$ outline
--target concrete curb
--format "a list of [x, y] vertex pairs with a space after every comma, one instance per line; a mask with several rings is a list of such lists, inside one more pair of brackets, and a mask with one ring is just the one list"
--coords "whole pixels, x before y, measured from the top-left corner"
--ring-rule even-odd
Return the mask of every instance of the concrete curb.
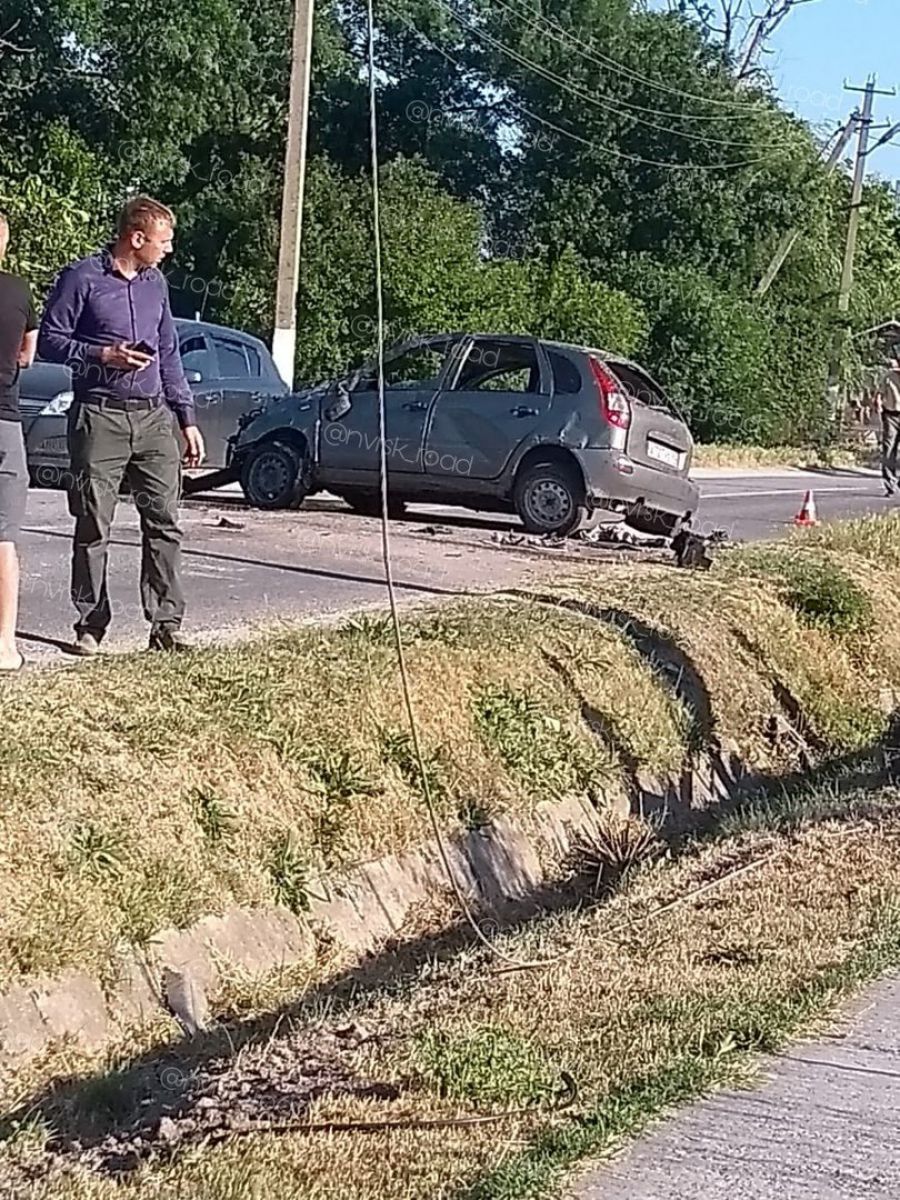
[[691, 469], [690, 476], [695, 481], [707, 481], [745, 479], [749, 480], [768, 479], [797, 479], [814, 481], [856, 477], [878, 479], [882, 476], [879, 469], [861, 466], [857, 467], [813, 468], [776, 466], [772, 467], [732, 468], [728, 467], [696, 467]]
[[[246, 910], [236, 907], [221, 915], [204, 917], [189, 928], [160, 930], [144, 951], [124, 947], [118, 979], [110, 989], [83, 971], [69, 970], [55, 977], [32, 977], [0, 994], [0, 1068], [18, 1068], [62, 1040], [91, 1052], [113, 1043], [126, 1029], [148, 1025], [167, 1013], [189, 1034], [204, 1026], [208, 1012], [207, 997], [229, 969], [257, 978], [275, 970], [305, 962], [314, 963], [319, 938], [328, 937], [359, 958], [372, 953], [388, 941], [401, 939], [413, 911], [452, 894], [434, 842], [400, 856], [392, 855], [315, 882], [308, 912], [300, 917], [284, 908]], [[596, 826], [598, 812], [586, 799], [540, 804], [527, 825], [504, 814], [485, 826], [446, 841], [455, 878], [479, 916], [526, 899], [559, 872], [577, 840]]]
[[[229, 970], [252, 979], [305, 962], [313, 966], [320, 938], [336, 943], [358, 960], [411, 933], [411, 918], [429, 904], [454, 899], [436, 843], [432, 841], [401, 855], [391, 855], [310, 882], [308, 912], [299, 917], [285, 908], [247, 910], [236, 907], [219, 916], [208, 915], [186, 929], [162, 929], [143, 951], [125, 946], [117, 981], [108, 988], [81, 970], [69, 970], [57, 976], [30, 978], [0, 994], [0, 1069], [14, 1069], [65, 1039], [85, 1050], [96, 1051], [115, 1042], [126, 1029], [145, 1026], [168, 1014], [189, 1034], [203, 1028], [209, 1015], [208, 996]], [[557, 880], [576, 843], [596, 830], [600, 811], [584, 797], [542, 803], [524, 820], [505, 814], [478, 829], [447, 838], [445, 845], [455, 880], [480, 918], [535, 897], [541, 886]], [[721, 738], [718, 749], [700, 757], [678, 777], [661, 779], [640, 771], [629, 791], [605, 797], [606, 808], [619, 814], [663, 815], [672, 825], [689, 829], [703, 811], [744, 794], [748, 780], [736, 742]]]

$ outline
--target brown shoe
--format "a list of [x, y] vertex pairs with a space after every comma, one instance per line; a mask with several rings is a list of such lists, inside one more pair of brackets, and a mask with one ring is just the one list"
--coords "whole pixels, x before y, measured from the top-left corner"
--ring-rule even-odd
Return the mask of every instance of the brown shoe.
[[154, 651], [162, 651], [172, 653], [189, 652], [195, 649], [194, 644], [178, 630], [174, 630], [166, 627], [151, 631], [148, 648]]

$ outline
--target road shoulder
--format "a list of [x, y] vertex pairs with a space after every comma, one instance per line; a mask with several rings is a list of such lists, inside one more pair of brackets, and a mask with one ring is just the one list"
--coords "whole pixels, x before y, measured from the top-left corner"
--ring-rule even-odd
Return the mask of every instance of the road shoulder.
[[900, 1103], [900, 978], [883, 979], [856, 1004], [833, 1037], [797, 1046], [783, 1055], [765, 1061], [768, 1082], [757, 1091], [727, 1091], [692, 1106], [609, 1165], [596, 1169], [572, 1193], [580, 1200], [719, 1200], [739, 1195], [742, 1200], [854, 1200], [859, 1197], [892, 1199], [900, 1193], [900, 1128], [895, 1117]]

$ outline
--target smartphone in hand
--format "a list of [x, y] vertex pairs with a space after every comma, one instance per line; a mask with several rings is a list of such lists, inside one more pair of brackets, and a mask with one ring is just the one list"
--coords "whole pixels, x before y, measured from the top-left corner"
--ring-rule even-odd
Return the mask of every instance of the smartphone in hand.
[[146, 355], [151, 358], [155, 356], [155, 350], [145, 341], [142, 340], [131, 345], [131, 349], [139, 353]]

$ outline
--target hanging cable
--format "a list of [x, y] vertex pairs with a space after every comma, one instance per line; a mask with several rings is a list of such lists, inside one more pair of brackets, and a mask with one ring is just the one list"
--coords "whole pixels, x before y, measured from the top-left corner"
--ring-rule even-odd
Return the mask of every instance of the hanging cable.
[[[503, 102], [507, 107], [552, 131], [602, 155], [633, 163], [677, 171], [716, 171], [761, 166], [771, 161], [772, 155], [754, 159], [708, 164], [687, 162], [683, 163], [653, 159], [623, 151], [591, 140], [560, 126], [533, 112], [517, 101], [508, 99]], [[391, 14], [404, 24], [421, 40], [450, 63], [464, 73], [470, 70], [455, 57], [435, 42], [399, 10], [388, 4]]]
[[444, 871], [465, 918], [479, 942], [497, 959], [516, 969], [548, 968], [571, 956], [573, 951], [535, 961], [520, 960], [501, 951], [483, 931], [453, 870], [431, 789], [429, 775], [424, 761], [415, 710], [412, 699], [393, 575], [388, 509], [388, 472], [384, 360], [385, 327], [383, 289], [383, 265], [380, 204], [380, 177], [378, 147], [376, 70], [374, 30], [374, 0], [367, 0], [368, 26], [368, 76], [375, 268], [379, 426], [379, 458], [382, 532], [382, 552], [403, 701], [410, 730], [414, 758], [419, 772], [426, 809]]
[[[463, 18], [452, 5], [440, 0], [436, 0], [438, 6], [452, 16], [458, 23], [475, 37], [508, 57], [524, 68], [537, 74], [563, 91], [600, 109], [620, 115], [625, 108], [634, 107], [636, 111], [657, 112], [652, 109], [643, 109], [639, 106], [630, 106], [624, 102], [602, 100], [583, 89], [568, 83], [563, 78], [508, 46]], [[753, 149], [749, 143], [726, 138], [706, 137], [702, 135], [676, 129], [633, 115], [635, 123], [665, 134], [701, 144], [746, 150]]]
[[[720, 99], [689, 92], [667, 85], [626, 66], [595, 48], [592, 55], [579, 42], [577, 36], [552, 18], [532, 12], [533, 24], [539, 25], [546, 36], [550, 36], [549, 30], [554, 30], [568, 41], [568, 48], [620, 75], [670, 95], [695, 102], [733, 109], [735, 114], [722, 119], [740, 119], [737, 114], [743, 112], [748, 113], [761, 111], [757, 103], [748, 104], [738, 101]], [[524, 20], [525, 14], [510, 8], [500, 0], [491, 0]]]

